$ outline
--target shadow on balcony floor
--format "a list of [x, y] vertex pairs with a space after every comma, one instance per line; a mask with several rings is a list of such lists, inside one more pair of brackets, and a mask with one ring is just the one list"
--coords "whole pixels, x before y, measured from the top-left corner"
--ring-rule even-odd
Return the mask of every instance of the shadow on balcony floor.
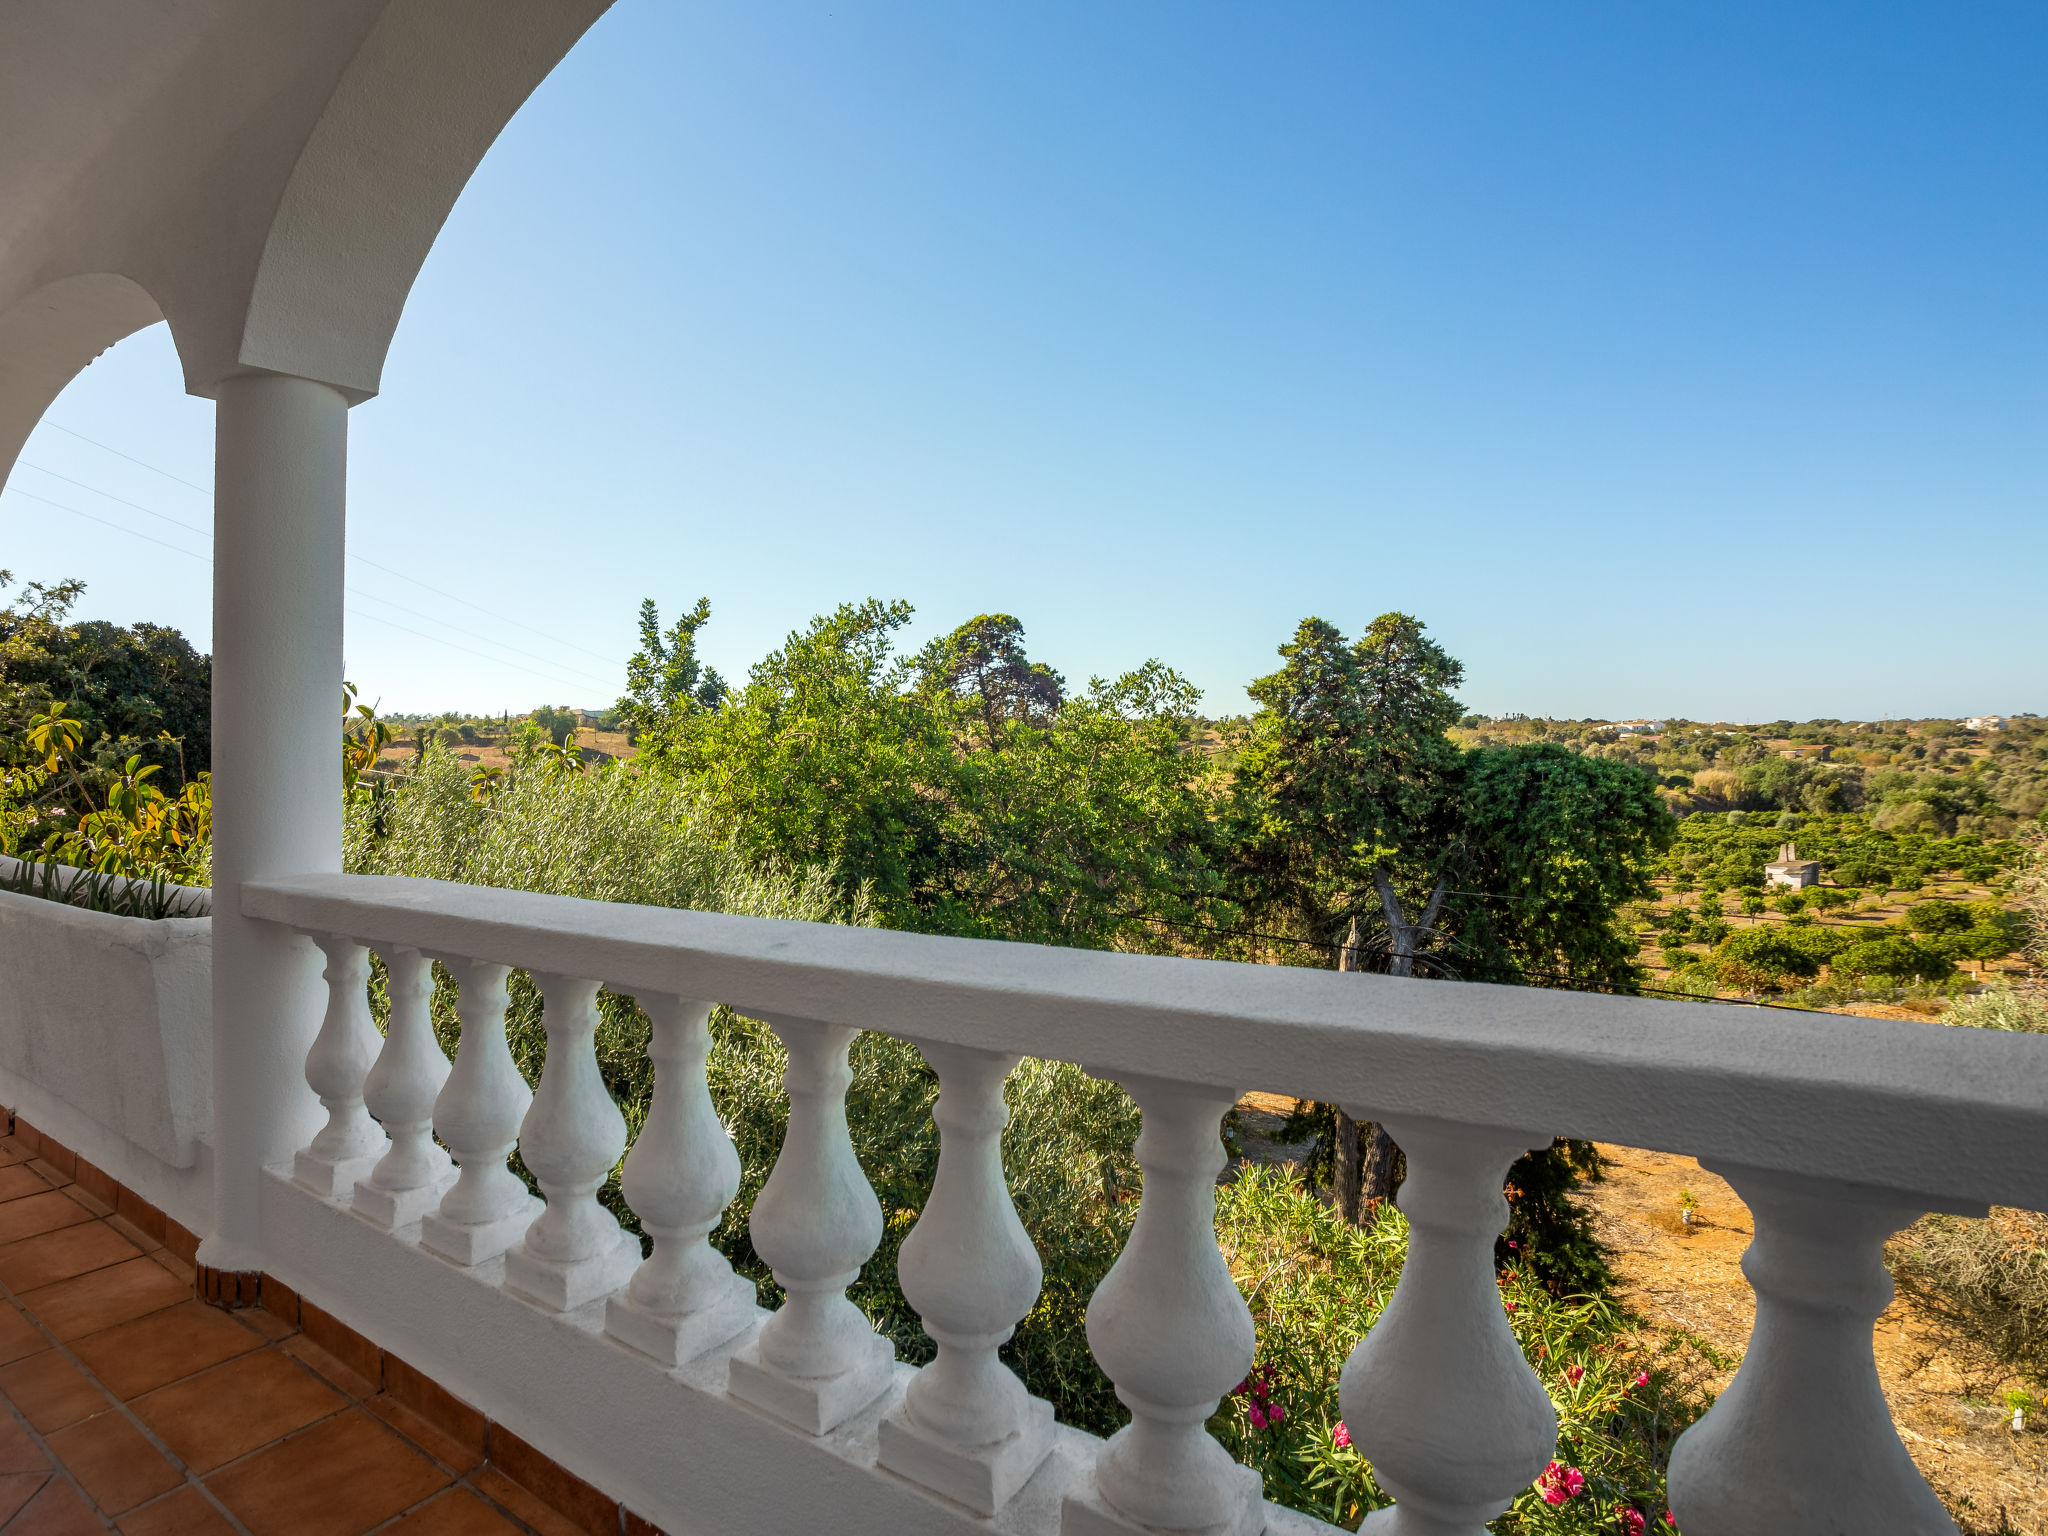
[[579, 1536], [586, 1530], [513, 1481], [474, 1447], [428, 1423], [284, 1319], [264, 1310], [224, 1312], [194, 1300], [192, 1266], [11, 1137], [0, 1140], [0, 1394], [0, 1527], [7, 1534], [120, 1531], [129, 1536], [359, 1536], [373, 1531], [405, 1536]]

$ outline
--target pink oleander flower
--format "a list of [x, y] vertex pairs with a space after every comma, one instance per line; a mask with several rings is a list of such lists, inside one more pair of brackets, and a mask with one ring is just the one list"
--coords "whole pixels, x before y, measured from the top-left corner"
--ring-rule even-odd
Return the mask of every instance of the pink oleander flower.
[[1648, 1386], [1650, 1382], [1650, 1377], [1648, 1371], [1639, 1371], [1633, 1382], [1633, 1386], [1638, 1389]]
[[1338, 1448], [1348, 1448], [1351, 1444], [1351, 1437], [1347, 1426], [1343, 1421], [1339, 1421], [1332, 1431], [1333, 1444]]
[[1618, 1511], [1621, 1526], [1624, 1536], [1644, 1536], [1646, 1525], [1643, 1515], [1633, 1507], [1625, 1506]]
[[1246, 1392], [1249, 1384], [1249, 1378], [1240, 1381], [1232, 1391], [1232, 1395], [1241, 1395]]
[[1274, 1403], [1269, 1406], [1267, 1413], [1267, 1420], [1272, 1426], [1277, 1426], [1286, 1418], [1286, 1410], [1283, 1404]]
[[1667, 1526], [1671, 1527], [1675, 1530], [1675, 1521], [1671, 1512], [1668, 1509], [1663, 1516], [1663, 1523]]
[[1567, 1368], [1565, 1375], [1567, 1380], [1575, 1385], [1581, 1381], [1585, 1373], [1582, 1366], [1575, 1364]]
[[1586, 1480], [1580, 1471], [1553, 1460], [1536, 1481], [1536, 1486], [1545, 1502], [1553, 1506], [1562, 1505], [1583, 1491]]
[[1254, 1428], [1266, 1428], [1268, 1421], [1267, 1415], [1262, 1408], [1255, 1404], [1249, 1410], [1250, 1422]]
[[1505, 1309], [1509, 1312], [1515, 1311], [1517, 1307], [1517, 1303], [1511, 1300], [1503, 1302]]

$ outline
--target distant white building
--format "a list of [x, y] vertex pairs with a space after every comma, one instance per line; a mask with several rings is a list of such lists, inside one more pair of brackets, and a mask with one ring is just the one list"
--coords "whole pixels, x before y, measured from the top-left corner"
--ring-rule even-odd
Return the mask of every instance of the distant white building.
[[1972, 717], [1962, 722], [1965, 729], [1973, 731], [1997, 731], [2006, 729], [2010, 721], [2005, 717], [1995, 716]]
[[1818, 884], [1820, 879], [1820, 866], [1818, 861], [1798, 859], [1794, 843], [1788, 842], [1781, 846], [1779, 859], [1767, 864], [1764, 871], [1765, 885], [1801, 889]]
[[1610, 728], [1620, 734], [1640, 734], [1651, 735], [1660, 734], [1665, 728], [1665, 722], [1646, 720], [1612, 722]]

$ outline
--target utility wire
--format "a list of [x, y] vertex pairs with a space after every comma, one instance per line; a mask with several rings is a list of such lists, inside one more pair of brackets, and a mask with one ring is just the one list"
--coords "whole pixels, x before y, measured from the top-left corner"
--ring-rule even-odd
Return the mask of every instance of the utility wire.
[[210, 496], [210, 488], [200, 486], [162, 469], [53, 421], [45, 421], [44, 424], [77, 439], [162, 476], [188, 488]]
[[[410, 583], [447, 600], [459, 603], [476, 611], [609, 664], [616, 662], [616, 657], [595, 651], [559, 636], [540, 630], [528, 621], [498, 612], [459, 595], [434, 586], [412, 575], [350, 550], [347, 557], [360, 563]], [[132, 502], [38, 465], [22, 461], [30, 468], [193, 531], [211, 536], [209, 532], [138, 503]], [[182, 485], [210, 496], [211, 492], [155, 466], [60, 425], [59, 430]]]
[[[483, 659], [558, 687], [571, 686], [561, 677], [551, 677], [520, 665], [437, 636], [403, 626], [381, 616], [355, 609], [354, 617], [379, 623], [413, 636]], [[10, 493], [21, 496], [210, 565], [214, 563], [210, 556], [200, 554], [112, 521], [16, 487], [9, 487]], [[582, 674], [570, 673], [570, 677], [585, 682], [592, 680]], [[415, 617], [422, 617], [401, 607], [400, 611]], [[357, 598], [372, 597], [366, 593], [356, 593]], [[559, 667], [557, 663], [546, 664]]]

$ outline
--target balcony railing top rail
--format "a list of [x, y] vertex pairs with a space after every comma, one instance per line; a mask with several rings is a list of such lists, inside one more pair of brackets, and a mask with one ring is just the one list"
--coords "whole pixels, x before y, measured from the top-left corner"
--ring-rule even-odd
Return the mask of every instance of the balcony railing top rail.
[[2048, 1209], [2048, 1040], [1925, 1023], [1065, 949], [624, 905], [418, 879], [321, 874], [245, 884], [243, 912], [300, 929], [566, 975], [599, 976], [614, 989], [716, 1000], [755, 1017], [860, 1026], [917, 1041], [1062, 1058], [1115, 1080], [1150, 1077], [1368, 1106], [1377, 1111], [1603, 1140], [1910, 1194], [1933, 1206], [1987, 1202]]

